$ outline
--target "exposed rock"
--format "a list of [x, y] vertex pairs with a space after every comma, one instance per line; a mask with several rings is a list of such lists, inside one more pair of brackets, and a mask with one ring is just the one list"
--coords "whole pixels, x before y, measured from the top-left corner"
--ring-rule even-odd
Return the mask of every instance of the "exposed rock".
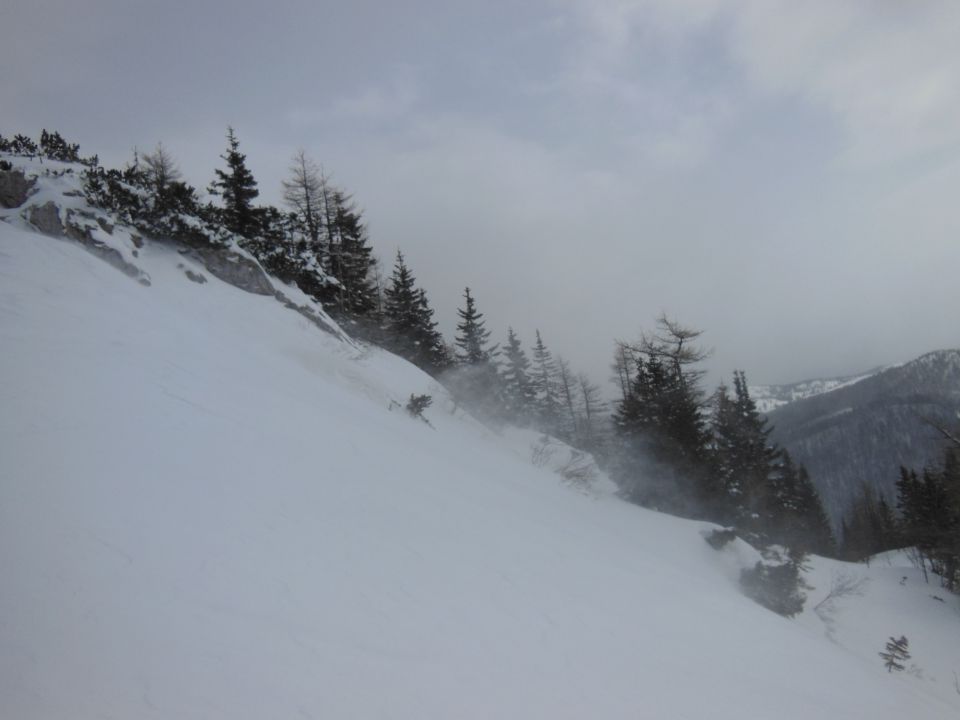
[[191, 253], [200, 259], [208, 271], [215, 277], [250, 293], [262, 295], [274, 295], [274, 289], [261, 267], [255, 262], [231, 250], [206, 248], [198, 248]]
[[194, 282], [199, 284], [203, 284], [207, 282], [207, 278], [203, 275], [199, 273], [196, 273], [189, 269], [185, 269], [185, 274], [188, 279]]
[[71, 221], [72, 215], [68, 213], [67, 222], [61, 229], [65, 228], [66, 236], [78, 242], [91, 253], [119, 270], [129, 277], [135, 279], [144, 286], [150, 286], [151, 282], [148, 275], [139, 268], [126, 260], [119, 251], [104, 244], [93, 237], [89, 226], [85, 226]]
[[30, 208], [28, 218], [30, 223], [36, 227], [39, 231], [45, 234], [57, 237], [62, 237], [64, 233], [64, 228], [59, 213], [59, 209], [53, 201], [49, 201], [41, 206], [35, 206]]
[[335, 336], [349, 343], [352, 339], [333, 325], [327, 322], [309, 306], [301, 306], [296, 304], [279, 291], [274, 291], [275, 298], [287, 308], [296, 311], [320, 329]]
[[35, 183], [34, 179], [27, 179], [20, 170], [8, 170], [0, 172], [0, 207], [9, 208], [20, 207], [27, 199]]
[[107, 234], [112, 235], [114, 227], [114, 225], [108, 221], [103, 217], [98, 215], [96, 218], [97, 221], [100, 226]]

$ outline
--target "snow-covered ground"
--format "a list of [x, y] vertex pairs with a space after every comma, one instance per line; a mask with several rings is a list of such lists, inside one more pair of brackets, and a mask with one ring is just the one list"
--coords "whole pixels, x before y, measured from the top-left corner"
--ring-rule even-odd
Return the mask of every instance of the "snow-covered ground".
[[[390, 354], [344, 342], [267, 296], [252, 295], [216, 280], [168, 246], [148, 243], [135, 258], [152, 283], [146, 287], [69, 241], [0, 226], [0, 719], [460, 718], [954, 718], [960, 710], [954, 672], [960, 670], [960, 603], [933, 584], [926, 585], [900, 554], [864, 566], [814, 560], [805, 614], [788, 621], [741, 595], [736, 578], [756, 553], [738, 541], [718, 553], [700, 535], [710, 526], [639, 509], [615, 498], [603, 477], [588, 492], [559, 478], [531, 432], [490, 430], [457, 411], [430, 377]], [[877, 655], [890, 635], [909, 637], [914, 673], [888, 674]], [[428, 426], [399, 409], [413, 392], [433, 394]], [[864, 578], [859, 590], [815, 610], [834, 580]], [[208, 277], [204, 285], [187, 279], [186, 270]]]

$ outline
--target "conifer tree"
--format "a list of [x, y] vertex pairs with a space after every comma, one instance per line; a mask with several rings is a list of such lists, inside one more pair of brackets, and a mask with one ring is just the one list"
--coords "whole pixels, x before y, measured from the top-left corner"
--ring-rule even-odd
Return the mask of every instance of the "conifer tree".
[[446, 346], [433, 318], [434, 311], [430, 308], [426, 293], [423, 289], [415, 287], [415, 278], [409, 269], [402, 253], [398, 250], [396, 261], [387, 287], [384, 292], [384, 319], [386, 324], [387, 342], [392, 350], [432, 374], [437, 374], [447, 366]]
[[892, 549], [897, 545], [897, 530], [889, 506], [883, 498], [878, 498], [877, 494], [872, 486], [864, 482], [858, 497], [844, 519], [845, 525], [842, 553], [845, 559], [856, 561], [868, 560], [872, 555]]
[[898, 504], [901, 514], [899, 529], [902, 544], [909, 544], [917, 549], [924, 572], [928, 569], [939, 576], [946, 587], [955, 591], [960, 585], [960, 453], [953, 447], [947, 448], [941, 468], [927, 467], [919, 477], [916, 472], [901, 468], [900, 478], [897, 484]]
[[798, 499], [797, 521], [802, 549], [823, 556], [831, 557], [836, 555], [837, 548], [835, 539], [829, 518], [824, 508], [822, 500], [805, 467], [800, 464], [797, 483]]
[[331, 274], [340, 284], [337, 291], [335, 308], [341, 313], [355, 317], [371, 314], [377, 305], [376, 292], [372, 279], [376, 262], [372, 255], [361, 213], [350, 196], [338, 189], [333, 189], [328, 195], [330, 204], [327, 231]]
[[537, 425], [544, 433], [556, 435], [559, 431], [560, 413], [559, 391], [557, 385], [557, 369], [552, 354], [543, 341], [539, 330], [536, 330], [531, 377], [531, 382], [533, 387]]
[[222, 212], [225, 226], [232, 232], [247, 239], [255, 238], [260, 228], [259, 217], [252, 202], [259, 194], [256, 181], [246, 165], [246, 156], [239, 152], [239, 143], [232, 127], [228, 127], [227, 137], [228, 145], [226, 153], [220, 157], [227, 163], [227, 170], [215, 169], [216, 177], [209, 189], [209, 193], [222, 197], [223, 207]]
[[437, 323], [433, 320], [434, 310], [430, 307], [426, 292], [423, 288], [419, 288], [417, 294], [417, 322], [415, 332], [417, 348], [417, 358], [416, 363], [424, 370], [435, 375], [448, 368], [451, 364], [449, 354], [443, 336], [437, 328]]
[[901, 671], [905, 669], [904, 662], [912, 657], [908, 651], [909, 643], [906, 637], [902, 636], [898, 639], [891, 636], [885, 647], [885, 651], [878, 653], [884, 660], [885, 667], [891, 672], [894, 670]]
[[564, 358], [557, 356], [556, 360], [557, 372], [557, 385], [561, 408], [561, 416], [558, 431], [559, 437], [569, 444], [576, 445], [580, 429], [579, 424], [578, 409], [576, 401], [575, 379], [569, 365]]
[[418, 294], [415, 287], [415, 278], [407, 266], [402, 252], [398, 250], [392, 275], [384, 292], [384, 316], [387, 324], [388, 340], [393, 351], [410, 360], [415, 356], [415, 336], [418, 325]]
[[709, 464], [709, 436], [701, 408], [703, 394], [699, 384], [702, 372], [694, 367], [708, 355], [693, 344], [700, 332], [686, 328], [662, 315], [658, 322], [658, 333], [642, 336], [640, 343], [629, 348], [636, 371], [628, 397], [621, 402], [614, 419], [618, 438], [618, 457], [613, 465], [614, 474], [630, 499], [641, 504], [689, 516], [710, 518], [717, 494]]
[[491, 332], [484, 327], [483, 314], [478, 311], [473, 297], [468, 286], [464, 291], [465, 306], [457, 310], [459, 319], [455, 338], [457, 369], [454, 380], [454, 395], [480, 414], [492, 418], [502, 414], [502, 392], [496, 359], [499, 353], [498, 346], [488, 344]]
[[787, 450], [777, 450], [779, 460], [772, 472], [770, 491], [767, 495], [767, 525], [764, 529], [764, 534], [768, 540], [785, 545], [798, 552], [812, 552], [822, 555], [834, 555], [836, 550], [831, 528], [819, 496], [804, 466], [796, 466]]
[[491, 347], [488, 345], [491, 332], [484, 327], [483, 314], [476, 309], [476, 304], [468, 286], [464, 291], [465, 307], [458, 309], [457, 313], [460, 320], [457, 326], [457, 333], [455, 339], [455, 343], [458, 349], [457, 361], [463, 365], [480, 365], [486, 363], [492, 363], [498, 352], [498, 346]]
[[535, 392], [530, 376], [530, 363], [519, 339], [511, 326], [508, 330], [507, 341], [503, 354], [505, 359], [502, 377], [505, 409], [512, 421], [522, 426], [527, 424], [532, 420], [535, 398]]

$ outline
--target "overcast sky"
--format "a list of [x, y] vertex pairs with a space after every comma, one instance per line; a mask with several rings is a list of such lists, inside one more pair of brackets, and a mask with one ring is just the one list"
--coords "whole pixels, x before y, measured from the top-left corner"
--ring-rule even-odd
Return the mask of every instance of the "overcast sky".
[[56, 129], [110, 166], [124, 163], [135, 146], [150, 149], [160, 140], [177, 157], [187, 180], [204, 189], [220, 161], [226, 125], [233, 125], [265, 201], [279, 203], [280, 182], [296, 149], [304, 148], [364, 206], [373, 244], [388, 273], [398, 246], [432, 300], [445, 333], [451, 334], [464, 285], [470, 286], [495, 335], [502, 339], [511, 323], [528, 343], [539, 327], [547, 344], [598, 380], [607, 380], [614, 338], [633, 339], [663, 311], [705, 332], [712, 381], [742, 367], [752, 382], [782, 382], [852, 372], [960, 344], [960, 2], [736, 0], [531, 0], [527, 2], [404, 2], [48, 0], [4, 0], [0, 16], [0, 133]]

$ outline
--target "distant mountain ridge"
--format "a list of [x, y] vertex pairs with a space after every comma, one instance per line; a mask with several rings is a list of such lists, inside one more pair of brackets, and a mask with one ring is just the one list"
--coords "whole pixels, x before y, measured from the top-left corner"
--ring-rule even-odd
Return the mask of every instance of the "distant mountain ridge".
[[900, 465], [915, 468], [941, 462], [943, 449], [942, 439], [930, 423], [935, 422], [951, 428], [960, 422], [960, 349], [948, 349], [928, 353], [910, 362], [858, 376], [772, 387], [792, 389], [802, 395], [804, 385], [810, 394], [791, 401], [785, 401], [786, 394], [759, 394], [762, 400], [785, 400], [767, 414], [774, 428], [771, 437], [808, 468], [833, 521], [838, 523], [866, 482], [894, 504], [896, 499], [895, 485]]
[[786, 384], [753, 385], [749, 387], [750, 395], [756, 403], [758, 410], [763, 413], [769, 413], [778, 408], [789, 403], [825, 393], [853, 384], [877, 374], [893, 366], [881, 366], [860, 374], [822, 379], [812, 379]]

